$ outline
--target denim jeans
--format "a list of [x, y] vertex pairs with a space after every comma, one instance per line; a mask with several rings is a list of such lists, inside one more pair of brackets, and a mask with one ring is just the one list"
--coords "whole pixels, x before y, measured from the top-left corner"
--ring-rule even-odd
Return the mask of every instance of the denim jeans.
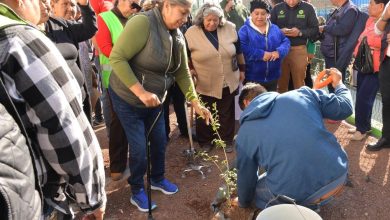
[[[286, 202], [279, 198], [278, 199], [278, 195], [274, 195], [266, 184], [266, 177], [267, 173], [264, 173], [260, 176], [259, 176], [256, 188], [256, 197], [255, 199], [256, 207], [262, 209], [275, 205], [286, 203]], [[305, 206], [312, 209], [316, 209], [320, 206], [324, 205], [331, 201], [333, 198], [332, 196], [324, 202], [320, 204], [316, 205], [312, 205], [313, 202], [320, 198], [327, 193], [334, 189], [338, 186], [346, 182], [347, 174], [346, 172], [345, 174], [335, 180], [324, 186], [316, 192], [311, 195], [303, 201], [297, 201], [297, 204]]]
[[[112, 100], [113, 107], [125, 131], [129, 146], [129, 151], [130, 155], [129, 162], [129, 166], [131, 174], [127, 181], [131, 186], [131, 190], [133, 194], [137, 194], [141, 188], [144, 188], [144, 182], [143, 178], [145, 174], [147, 166], [146, 143], [146, 135], [152, 124], [160, 111], [164, 111], [162, 107], [150, 108], [138, 108], [131, 105], [118, 96], [110, 87], [109, 89], [109, 93]], [[158, 182], [164, 179], [165, 165], [165, 150], [167, 141], [166, 137], [164, 117], [163, 116], [163, 112], [161, 112], [161, 116], [155, 125], [149, 137], [151, 153], [151, 181]]]

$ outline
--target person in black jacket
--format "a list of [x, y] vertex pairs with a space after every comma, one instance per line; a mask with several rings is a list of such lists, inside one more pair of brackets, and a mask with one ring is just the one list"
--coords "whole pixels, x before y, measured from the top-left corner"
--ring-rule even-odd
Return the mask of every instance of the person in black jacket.
[[84, 111], [91, 123], [92, 118], [91, 113], [91, 106], [84, 76], [80, 69], [79, 52], [79, 43], [87, 40], [93, 37], [97, 31], [96, 16], [88, 2], [88, 0], [78, 0], [77, 3], [81, 11], [82, 18], [82, 22], [78, 22], [74, 21], [77, 12], [75, 0], [54, 0], [50, 2], [51, 15], [40, 21], [40, 23], [44, 23], [44, 28], [47, 37], [53, 41], [66, 61], [78, 83], [82, 91], [83, 97], [83, 105]]
[[291, 73], [295, 90], [305, 85], [304, 80], [306, 75], [307, 57], [307, 53], [306, 44], [308, 39], [317, 36], [318, 30], [318, 22], [314, 8], [310, 3], [307, 3], [300, 0], [285, 0], [285, 2], [275, 5], [271, 12], [271, 22], [277, 25], [289, 39], [291, 43], [290, 51], [284, 59], [282, 63], [282, 74], [278, 82], [278, 91], [281, 93], [288, 91], [288, 85]]
[[[345, 81], [346, 70], [349, 62], [345, 62], [342, 66], [337, 64], [339, 59], [349, 59], [341, 56], [344, 52], [349, 46], [347, 47], [348, 44], [354, 44], [357, 42], [348, 42], [348, 39], [353, 30], [354, 25], [358, 18], [358, 10], [356, 6], [349, 0], [333, 0], [332, 4], [337, 7], [330, 16], [325, 25], [320, 26], [319, 30], [323, 37], [321, 41], [321, 45], [320, 49], [325, 59], [326, 68], [334, 67], [339, 69], [342, 73], [342, 79], [344, 83]], [[331, 86], [327, 86], [330, 92], [334, 92], [334, 90]]]

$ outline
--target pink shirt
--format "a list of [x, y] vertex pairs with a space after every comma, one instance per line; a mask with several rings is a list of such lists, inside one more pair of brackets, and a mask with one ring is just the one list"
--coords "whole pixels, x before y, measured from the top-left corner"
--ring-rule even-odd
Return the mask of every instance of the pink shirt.
[[357, 54], [358, 48], [363, 37], [367, 35], [367, 41], [369, 46], [372, 50], [373, 61], [374, 71], [375, 72], [379, 71], [380, 61], [380, 55], [381, 41], [382, 35], [379, 35], [375, 33], [375, 22], [376, 22], [374, 17], [369, 17], [366, 23], [365, 29], [364, 30], [359, 37], [357, 46], [355, 47], [354, 54], [355, 55]]

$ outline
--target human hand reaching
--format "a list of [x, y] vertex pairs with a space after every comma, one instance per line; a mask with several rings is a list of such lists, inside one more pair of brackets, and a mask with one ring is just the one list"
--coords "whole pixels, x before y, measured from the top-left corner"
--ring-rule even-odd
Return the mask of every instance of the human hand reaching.
[[210, 111], [205, 107], [200, 104], [198, 100], [193, 100], [191, 103], [194, 108], [195, 112], [202, 118], [204, 119], [206, 124], [209, 125], [210, 121], [212, 120], [212, 116]]
[[330, 68], [329, 71], [329, 76], [333, 77], [332, 78], [332, 84], [333, 88], [335, 88], [339, 85], [342, 84], [342, 74], [338, 69], [334, 68]]

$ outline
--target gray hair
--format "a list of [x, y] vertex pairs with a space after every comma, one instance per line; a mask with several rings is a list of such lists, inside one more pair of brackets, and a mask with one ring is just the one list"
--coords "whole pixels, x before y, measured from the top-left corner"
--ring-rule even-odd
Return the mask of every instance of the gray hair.
[[203, 20], [204, 22], [204, 17], [206, 17], [209, 15], [214, 15], [218, 17], [219, 17], [220, 21], [219, 25], [220, 27], [224, 25], [226, 21], [224, 17], [224, 13], [222, 9], [219, 5], [212, 3], [206, 3], [200, 7], [194, 19], [193, 24], [200, 27], [204, 27]]
[[187, 7], [191, 8], [193, 1], [194, 0], [145, 0], [142, 6], [145, 11], [149, 10], [155, 7], [158, 7], [161, 11], [163, 4], [177, 5], [178, 6]]

